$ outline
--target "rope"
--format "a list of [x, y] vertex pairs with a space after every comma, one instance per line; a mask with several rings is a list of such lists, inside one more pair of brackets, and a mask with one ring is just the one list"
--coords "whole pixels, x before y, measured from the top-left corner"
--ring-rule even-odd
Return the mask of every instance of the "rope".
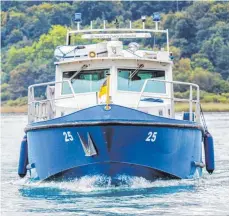
[[207, 126], [204, 115], [201, 105], [200, 103], [200, 109], [201, 113], [200, 114], [203, 125], [205, 132], [209, 131], [208, 130]]

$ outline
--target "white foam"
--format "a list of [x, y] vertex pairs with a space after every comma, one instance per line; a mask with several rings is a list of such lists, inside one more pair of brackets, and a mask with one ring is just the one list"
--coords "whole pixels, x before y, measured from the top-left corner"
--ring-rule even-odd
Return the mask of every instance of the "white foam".
[[11, 183], [26, 187], [45, 188], [56, 188], [64, 191], [83, 192], [81, 193], [88, 192], [94, 192], [104, 190], [108, 190], [131, 189], [138, 189], [151, 188], [160, 187], [179, 186], [183, 185], [187, 186], [196, 184], [196, 181], [192, 180], [161, 180], [149, 181], [142, 177], [134, 177], [122, 175], [117, 178], [119, 182], [118, 187], [111, 184], [111, 177], [100, 175], [95, 175], [93, 176], [86, 176], [70, 181], [60, 181], [62, 182], [54, 181], [49, 182], [39, 181], [32, 181], [28, 178], [21, 179], [16, 181], [12, 181]]

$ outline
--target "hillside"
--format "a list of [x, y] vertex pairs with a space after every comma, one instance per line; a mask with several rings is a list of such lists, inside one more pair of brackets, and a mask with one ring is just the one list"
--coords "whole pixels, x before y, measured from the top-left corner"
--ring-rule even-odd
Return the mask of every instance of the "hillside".
[[[1, 42], [2, 54], [1, 89], [1, 96], [2, 102], [10, 105], [24, 104], [26, 100], [28, 86], [34, 83], [44, 82], [54, 80], [54, 61], [53, 54], [55, 47], [65, 43], [65, 35], [67, 27], [73, 27], [74, 23], [72, 19], [75, 12], [81, 12], [83, 17], [83, 25], [88, 25], [91, 20], [95, 20], [98, 25], [103, 18], [112, 24], [116, 17], [119, 19], [120, 25], [129, 20], [135, 21], [133, 25], [137, 26], [141, 24], [140, 15], [148, 15], [147, 19], [148, 23], [153, 12], [160, 12], [162, 17], [161, 25], [165, 28], [169, 28], [170, 35], [171, 49], [175, 57], [174, 64], [174, 80], [187, 81], [197, 83], [203, 89], [201, 96], [202, 100], [206, 102], [216, 102], [229, 103], [229, 2], [177, 2], [134, 2], [130, 1], [120, 2], [121, 1], [101, 2], [15, 2], [5, 1], [1, 3]], [[152, 47], [154, 42], [149, 40], [149, 43], [144, 45]], [[180, 94], [187, 94], [187, 92], [181, 92]]]

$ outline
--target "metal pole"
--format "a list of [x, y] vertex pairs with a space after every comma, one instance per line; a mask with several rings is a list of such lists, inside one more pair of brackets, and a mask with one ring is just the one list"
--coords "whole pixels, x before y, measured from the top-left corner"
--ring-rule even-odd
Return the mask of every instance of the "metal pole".
[[167, 51], [169, 54], [169, 33], [167, 28], [166, 32], [167, 31], [166, 33], [167, 37]]
[[96, 92], [96, 105], [98, 105], [98, 92]]
[[104, 19], [103, 24], [103, 28], [106, 29], [106, 21]]
[[157, 31], [158, 29], [158, 22], [155, 22], [156, 28]]
[[91, 30], [93, 29], [93, 21], [90, 22]]
[[192, 87], [190, 84], [190, 92], [189, 105], [189, 121], [193, 121], [192, 116], [192, 98], [193, 100], [192, 95]]
[[140, 94], [136, 107], [136, 109], [138, 109], [141, 99], [143, 93], [145, 89], [147, 83], [149, 79], [145, 80], [145, 81], [141, 90]]
[[70, 36], [69, 32], [67, 32], [66, 41], [66, 45], [69, 45], [69, 34]]
[[199, 86], [195, 87], [198, 89], [196, 89], [197, 93], [197, 97], [196, 100], [197, 98], [196, 107], [196, 120], [199, 124], [200, 120], [200, 100], [199, 102], [200, 97], [199, 90]]
[[[60, 81], [59, 83], [62, 83], [66, 81], [68, 83], [74, 98], [75, 100], [76, 98], [76, 103], [77, 101], [77, 99], [75, 93], [75, 92], [71, 83], [69, 80], [63, 80], [62, 82]], [[77, 103], [77, 107], [79, 110], [79, 104]]]
[[144, 30], [145, 28], [145, 22], [141, 23], [143, 24], [142, 27]]
[[110, 105], [109, 107], [110, 101], [110, 75], [108, 75], [107, 78], [107, 89], [106, 100], [106, 104], [105, 108], [106, 110], [110, 110]]
[[129, 24], [131, 30], [132, 28], [132, 22], [130, 20]]
[[80, 28], [80, 22], [77, 22], [77, 29], [79, 32]]
[[175, 113], [174, 109], [175, 111], [174, 106], [174, 93], [173, 88], [173, 84], [172, 82], [170, 87], [171, 89], [170, 88], [171, 94], [171, 114], [172, 118], [175, 118]]

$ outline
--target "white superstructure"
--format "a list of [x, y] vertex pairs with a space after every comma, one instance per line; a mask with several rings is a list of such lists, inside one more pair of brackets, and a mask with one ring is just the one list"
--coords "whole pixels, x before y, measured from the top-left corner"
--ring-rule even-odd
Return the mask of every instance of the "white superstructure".
[[[143, 111], [150, 114], [162, 116], [170, 118], [174, 118], [174, 101], [189, 102], [189, 110], [192, 114], [193, 106], [193, 102], [196, 106], [196, 117], [199, 122], [199, 88], [196, 84], [176, 82], [172, 80], [172, 66], [173, 64], [169, 50], [169, 45], [168, 30], [160, 30], [156, 22], [156, 29], [145, 29], [145, 25], [140, 29], [133, 29], [130, 22], [130, 28], [107, 29], [104, 22], [104, 29], [93, 29], [81, 30], [78, 22], [77, 30], [71, 30], [67, 32], [66, 45], [57, 47], [54, 54], [58, 61], [55, 62], [56, 68], [56, 81], [50, 83], [36, 84], [29, 87], [29, 121], [31, 122], [51, 119], [65, 115], [88, 107], [106, 103], [106, 97], [103, 96], [99, 97], [99, 93], [107, 78], [107, 74], [109, 74], [110, 85], [109, 90], [110, 103], [129, 107]], [[141, 48], [139, 44], [132, 41], [134, 40], [151, 38], [155, 34], [166, 34], [166, 45], [157, 50], [149, 49], [145, 50]], [[174, 98], [173, 90], [176, 85], [187, 86], [190, 91], [189, 99]], [[86, 45], [71, 45], [71, 38], [75, 35], [81, 35], [82, 38], [89, 40], [99, 40], [99, 42]], [[35, 95], [36, 88], [41, 88], [46, 87], [46, 92], [42, 97], [36, 98]], [[131, 40], [128, 44], [126, 39]]]

